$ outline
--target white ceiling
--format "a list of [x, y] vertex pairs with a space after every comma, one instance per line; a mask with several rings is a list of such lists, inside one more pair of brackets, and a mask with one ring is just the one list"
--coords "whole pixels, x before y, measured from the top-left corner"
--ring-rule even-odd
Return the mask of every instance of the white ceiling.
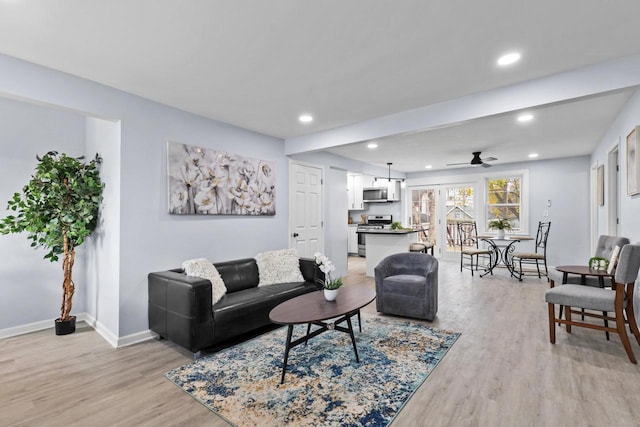
[[[0, 52], [88, 79], [194, 113], [281, 138], [290, 138], [351, 124], [521, 82], [640, 52], [640, 1], [566, 0], [456, 2], [448, 0], [381, 1], [239, 0], [0, 0]], [[384, 139], [376, 154], [348, 145], [330, 151], [384, 166], [392, 152], [407, 154], [394, 158], [394, 169], [407, 172], [423, 170], [426, 163], [438, 168], [446, 163], [470, 160], [472, 150], [500, 159], [495, 163], [523, 160], [522, 152], [539, 151], [542, 158], [589, 154], [632, 92], [628, 91], [555, 105], [536, 111], [536, 119], [525, 127], [515, 125], [510, 115], [475, 120], [449, 128]], [[495, 66], [496, 57], [507, 50], [520, 50], [524, 59], [515, 66], [504, 70]], [[300, 113], [311, 113], [316, 119], [307, 126], [296, 121]]]

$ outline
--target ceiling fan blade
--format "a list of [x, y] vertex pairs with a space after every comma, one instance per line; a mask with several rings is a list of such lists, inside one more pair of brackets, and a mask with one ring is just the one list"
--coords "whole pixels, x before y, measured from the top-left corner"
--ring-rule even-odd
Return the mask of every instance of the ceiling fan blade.
[[482, 167], [487, 168], [493, 167], [491, 166], [493, 165], [486, 163], [484, 163], [483, 161], [482, 166]]
[[464, 162], [460, 163], [452, 163], [446, 164], [446, 166], [450, 166], [463, 165], [469, 165], [469, 162]]
[[486, 157], [488, 158], [483, 158], [482, 161], [485, 162], [490, 161], [494, 161], [498, 160], [497, 158], [493, 157]]

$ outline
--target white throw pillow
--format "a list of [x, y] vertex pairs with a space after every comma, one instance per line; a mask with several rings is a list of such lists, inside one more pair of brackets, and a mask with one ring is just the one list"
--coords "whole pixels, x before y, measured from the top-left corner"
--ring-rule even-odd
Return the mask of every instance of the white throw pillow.
[[286, 249], [266, 252], [256, 255], [256, 260], [259, 272], [259, 282], [258, 286], [263, 286], [280, 283], [303, 282], [304, 278], [300, 270], [299, 259], [296, 249]]
[[208, 279], [212, 284], [212, 304], [216, 303], [226, 294], [227, 290], [225, 285], [219, 273], [213, 264], [209, 260], [202, 258], [198, 259], [193, 259], [182, 262], [182, 267], [187, 276], [199, 277], [201, 278]]

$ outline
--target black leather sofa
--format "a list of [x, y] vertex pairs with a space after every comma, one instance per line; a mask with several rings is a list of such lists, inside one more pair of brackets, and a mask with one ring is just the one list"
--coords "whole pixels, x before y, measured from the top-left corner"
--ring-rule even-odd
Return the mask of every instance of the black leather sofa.
[[251, 258], [218, 263], [214, 263], [226, 286], [228, 292], [213, 306], [211, 283], [208, 279], [187, 276], [181, 268], [148, 274], [148, 317], [150, 330], [194, 353], [197, 359], [201, 350], [214, 347], [223, 342], [271, 324], [268, 313], [278, 304], [299, 295], [320, 289], [324, 275], [318, 268], [314, 259], [300, 258], [300, 268], [305, 282], [275, 284], [259, 287], [259, 272], [255, 259]]

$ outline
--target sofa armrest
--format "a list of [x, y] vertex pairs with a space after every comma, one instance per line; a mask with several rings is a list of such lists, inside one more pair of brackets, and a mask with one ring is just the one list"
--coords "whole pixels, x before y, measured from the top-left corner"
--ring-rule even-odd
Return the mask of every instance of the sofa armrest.
[[148, 311], [149, 329], [195, 353], [213, 344], [214, 328], [212, 310], [212, 286], [210, 280], [187, 276], [178, 270], [162, 271], [148, 274], [148, 290], [149, 306]]
[[318, 289], [322, 289], [325, 278], [325, 274], [321, 271], [313, 258], [299, 258], [299, 262], [301, 271], [305, 281], [314, 283]]

